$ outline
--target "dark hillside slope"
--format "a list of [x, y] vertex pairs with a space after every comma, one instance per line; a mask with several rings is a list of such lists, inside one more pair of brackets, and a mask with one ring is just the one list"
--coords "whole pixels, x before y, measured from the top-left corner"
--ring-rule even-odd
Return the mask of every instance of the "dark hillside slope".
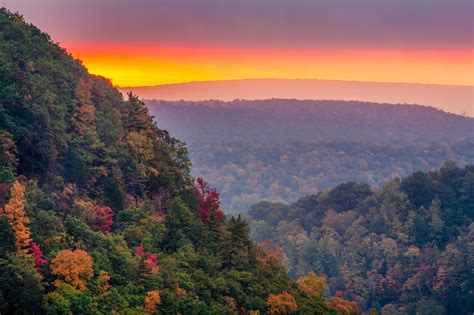
[[131, 94], [126, 101], [106, 79], [90, 75], [80, 62], [72, 59], [46, 35], [17, 15], [1, 8], [0, 13], [0, 314], [215, 314], [246, 313], [252, 310], [266, 313], [267, 309], [282, 307], [305, 314], [313, 312], [331, 314], [335, 312], [322, 297], [305, 294], [287, 275], [276, 256], [266, 252], [249, 240], [247, 224], [240, 217], [227, 221], [219, 207], [218, 193], [201, 180], [196, 185], [189, 174], [189, 161], [183, 144], [155, 125], [144, 103]]

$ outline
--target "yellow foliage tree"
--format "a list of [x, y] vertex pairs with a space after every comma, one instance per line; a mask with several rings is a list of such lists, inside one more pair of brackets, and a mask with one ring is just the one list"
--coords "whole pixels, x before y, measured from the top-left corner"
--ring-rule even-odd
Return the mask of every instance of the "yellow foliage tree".
[[303, 293], [309, 296], [314, 297], [321, 297], [322, 293], [326, 290], [326, 279], [323, 277], [319, 277], [315, 272], [310, 272], [307, 276], [301, 277], [296, 281], [299, 290]]
[[296, 300], [292, 295], [285, 291], [280, 294], [270, 294], [266, 302], [267, 307], [269, 315], [280, 314], [285, 314], [295, 312], [297, 308]]
[[147, 176], [151, 174], [154, 175], [158, 175], [159, 171], [152, 167], [146, 165], [149, 161], [153, 159], [154, 155], [153, 141], [147, 134], [145, 131], [133, 131], [128, 134], [127, 143], [133, 155], [138, 162], [140, 169], [143, 174]]
[[161, 299], [158, 290], [155, 290], [147, 292], [147, 296], [145, 298], [145, 311], [149, 314], [156, 313], [158, 309], [157, 306], [161, 301]]
[[54, 282], [55, 286], [58, 287], [63, 283], [67, 283], [75, 287], [80, 290], [85, 290], [87, 284], [87, 280], [91, 279], [93, 274], [92, 268], [93, 266], [93, 261], [91, 256], [85, 251], [80, 249], [73, 250], [63, 250], [58, 253], [56, 257], [52, 260], [51, 265], [52, 274], [59, 276], [64, 279], [59, 279]]
[[16, 246], [19, 251], [26, 253], [30, 246], [31, 241], [29, 228], [27, 228], [25, 224], [29, 224], [29, 220], [25, 213], [25, 201], [24, 203], [25, 188], [19, 181], [15, 181], [11, 188], [11, 197], [8, 203], [4, 207], [1, 216], [7, 218], [12, 229], [15, 239]]
[[354, 314], [358, 312], [357, 304], [355, 302], [351, 302], [341, 298], [337, 297], [332, 297], [329, 301], [330, 306], [344, 315], [349, 315]]
[[102, 294], [106, 293], [110, 288], [111, 287], [109, 283], [110, 278], [111, 278], [108, 272], [102, 271], [100, 271], [97, 281], [97, 284]]

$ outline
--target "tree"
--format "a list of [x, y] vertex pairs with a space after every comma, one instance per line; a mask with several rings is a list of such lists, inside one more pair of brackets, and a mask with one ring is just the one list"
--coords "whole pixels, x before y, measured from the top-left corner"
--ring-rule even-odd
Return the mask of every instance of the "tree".
[[30, 251], [33, 255], [34, 261], [34, 265], [37, 271], [41, 273], [41, 266], [47, 264], [47, 259], [46, 261], [43, 257], [43, 253], [39, 245], [33, 242], [31, 244]]
[[31, 241], [30, 234], [30, 230], [25, 226], [30, 222], [25, 213], [25, 203], [24, 198], [25, 192], [25, 188], [19, 181], [15, 181], [11, 188], [11, 197], [9, 202], [5, 205], [1, 214], [3, 217], [7, 218], [12, 229], [15, 237], [15, 241], [17, 249], [21, 252], [26, 253], [30, 246]]
[[91, 80], [83, 76], [79, 81], [77, 85], [75, 93], [75, 97], [73, 101], [73, 112], [71, 120], [71, 123], [74, 131], [80, 135], [82, 135], [94, 125], [94, 120], [95, 108], [92, 102], [91, 96], [92, 82]]
[[429, 174], [419, 171], [414, 173], [410, 176], [404, 179], [401, 183], [400, 187], [402, 191], [406, 193], [410, 201], [414, 206], [418, 208], [422, 206], [428, 208], [432, 203], [432, 201], [435, 197], [439, 190], [438, 185], [430, 178]]
[[[15, 171], [17, 164], [18, 166], [17, 152], [15, 144], [10, 133], [4, 130], [0, 130], [0, 183], [4, 183], [4, 184], [13, 182], [15, 177]], [[1, 204], [1, 195], [0, 197], [0, 206]]]
[[51, 268], [52, 274], [60, 277], [63, 279], [57, 279], [54, 283], [57, 288], [63, 283], [69, 284], [82, 291], [85, 290], [88, 280], [92, 278], [93, 272], [92, 274], [93, 260], [86, 251], [79, 249], [73, 250], [61, 250], [51, 262]]
[[139, 259], [144, 259], [145, 263], [150, 267], [152, 273], [156, 273], [159, 272], [160, 268], [157, 262], [157, 258], [156, 255], [149, 253], [145, 252], [143, 244], [139, 244], [141, 245], [135, 247], [135, 251], [134, 252], [136, 257], [141, 258]]
[[317, 276], [315, 272], [310, 272], [308, 275], [300, 278], [296, 282], [299, 290], [303, 293], [311, 297], [321, 297], [322, 293], [326, 290], [326, 278]]
[[110, 286], [109, 282], [111, 277], [110, 276], [108, 272], [104, 271], [100, 271], [97, 280], [97, 286], [98, 286], [101, 293], [104, 294], [109, 290], [111, 286]]
[[159, 272], [160, 268], [157, 262], [157, 260], [156, 255], [147, 253], [149, 254], [146, 255], [146, 259], [145, 261], [150, 268], [152, 273], [156, 273]]
[[144, 102], [130, 92], [128, 95], [128, 99], [125, 103], [125, 112], [123, 116], [122, 115], [124, 129], [129, 132], [134, 131], [140, 132], [141, 131], [145, 131], [149, 136], [153, 137], [154, 133], [152, 120], [148, 113], [148, 110]]
[[145, 311], [149, 314], [155, 313], [159, 310], [158, 309], [157, 305], [161, 302], [161, 299], [158, 290], [155, 290], [147, 292], [147, 296], [145, 298]]
[[355, 302], [351, 302], [341, 298], [337, 297], [332, 297], [329, 301], [330, 306], [340, 312], [344, 315], [349, 315], [357, 313], [358, 310], [357, 305]]
[[347, 210], [354, 209], [366, 198], [372, 194], [370, 187], [366, 184], [358, 184], [354, 182], [347, 182], [339, 185], [330, 191], [325, 202], [326, 207], [334, 208], [337, 211], [343, 211]]
[[64, 221], [71, 213], [75, 209], [74, 204], [81, 200], [78, 197], [79, 194], [76, 185], [71, 183], [67, 183], [63, 188], [62, 191], [57, 191], [52, 193], [52, 197], [54, 198], [55, 202], [55, 210], [62, 215]]
[[107, 206], [103, 206], [95, 205], [92, 209], [93, 217], [92, 224], [92, 228], [97, 231], [110, 232], [112, 228], [113, 220], [113, 212], [111, 208]]
[[297, 310], [297, 306], [295, 298], [290, 294], [285, 291], [283, 293], [277, 294], [270, 294], [266, 302], [267, 307], [269, 315], [278, 314], [285, 314], [294, 312]]
[[43, 292], [44, 290], [41, 283], [41, 279], [39, 274], [33, 265], [33, 258], [25, 255], [7, 255], [6, 259], [0, 259], [0, 312], [3, 314], [43, 314], [42, 305]]
[[226, 235], [224, 240], [222, 257], [224, 262], [225, 266], [229, 268], [233, 267], [240, 268], [245, 268], [248, 264], [249, 260], [249, 256], [248, 249], [250, 244], [248, 227], [246, 221], [242, 219], [241, 215], [238, 215], [237, 218], [233, 217], [228, 221]]
[[284, 255], [284, 253], [283, 248], [274, 246], [270, 241], [264, 241], [258, 244], [260, 250], [260, 254], [258, 258], [257, 257], [258, 262], [261, 267], [265, 267], [269, 265], [270, 264], [279, 264], [283, 261]]
[[221, 219], [223, 217], [223, 213], [220, 209], [220, 198], [219, 194], [216, 189], [212, 188], [205, 182], [203, 178], [198, 177], [196, 181], [197, 184], [193, 191], [197, 201], [198, 209], [198, 215], [204, 222], [207, 221], [210, 216], [212, 216], [217, 219]]

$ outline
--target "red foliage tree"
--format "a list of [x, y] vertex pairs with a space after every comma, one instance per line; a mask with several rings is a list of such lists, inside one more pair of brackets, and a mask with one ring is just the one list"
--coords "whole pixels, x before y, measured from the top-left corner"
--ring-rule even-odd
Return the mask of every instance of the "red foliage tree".
[[139, 244], [141, 245], [135, 247], [135, 256], [140, 257], [138, 258], [143, 258], [145, 255], [144, 247], [143, 244]]
[[43, 254], [39, 245], [33, 242], [32, 242], [29, 251], [33, 254], [34, 260], [34, 265], [38, 272], [41, 272], [40, 266], [47, 264], [47, 259], [46, 261], [43, 257]]
[[107, 206], [102, 206], [96, 205], [93, 207], [94, 217], [94, 221], [92, 226], [93, 230], [106, 232], [111, 231], [112, 226], [113, 222], [113, 212], [111, 208]]
[[146, 260], [145, 260], [147, 264], [151, 269], [152, 274], [153, 273], [157, 273], [160, 269], [159, 264], [158, 266], [156, 255], [147, 253], [149, 254], [146, 254]]
[[205, 182], [203, 178], [199, 177], [196, 179], [197, 184], [193, 192], [196, 198], [198, 207], [198, 214], [201, 219], [206, 222], [211, 215], [217, 219], [223, 218], [223, 213], [220, 209], [220, 196], [216, 189], [212, 188]]
[[151, 273], [155, 273], [159, 272], [160, 268], [157, 262], [157, 260], [156, 255], [149, 253], [145, 252], [143, 244], [139, 244], [141, 245], [135, 247], [135, 256], [145, 260], [145, 262], [151, 269]]

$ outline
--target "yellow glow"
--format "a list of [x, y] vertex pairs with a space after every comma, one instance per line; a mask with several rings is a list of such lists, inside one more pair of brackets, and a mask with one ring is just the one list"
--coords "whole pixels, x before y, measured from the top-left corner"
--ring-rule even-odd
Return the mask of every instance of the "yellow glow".
[[131, 87], [199, 81], [258, 78], [315, 79], [326, 79], [383, 82], [403, 82], [470, 85], [474, 84], [474, 65], [472, 51], [468, 50], [456, 51], [409, 51], [364, 50], [304, 51], [235, 49], [219, 48], [173, 47], [116, 45], [111, 46], [71, 45], [64, 45], [74, 57], [82, 60], [91, 73], [102, 75], [111, 79], [115, 85]]

